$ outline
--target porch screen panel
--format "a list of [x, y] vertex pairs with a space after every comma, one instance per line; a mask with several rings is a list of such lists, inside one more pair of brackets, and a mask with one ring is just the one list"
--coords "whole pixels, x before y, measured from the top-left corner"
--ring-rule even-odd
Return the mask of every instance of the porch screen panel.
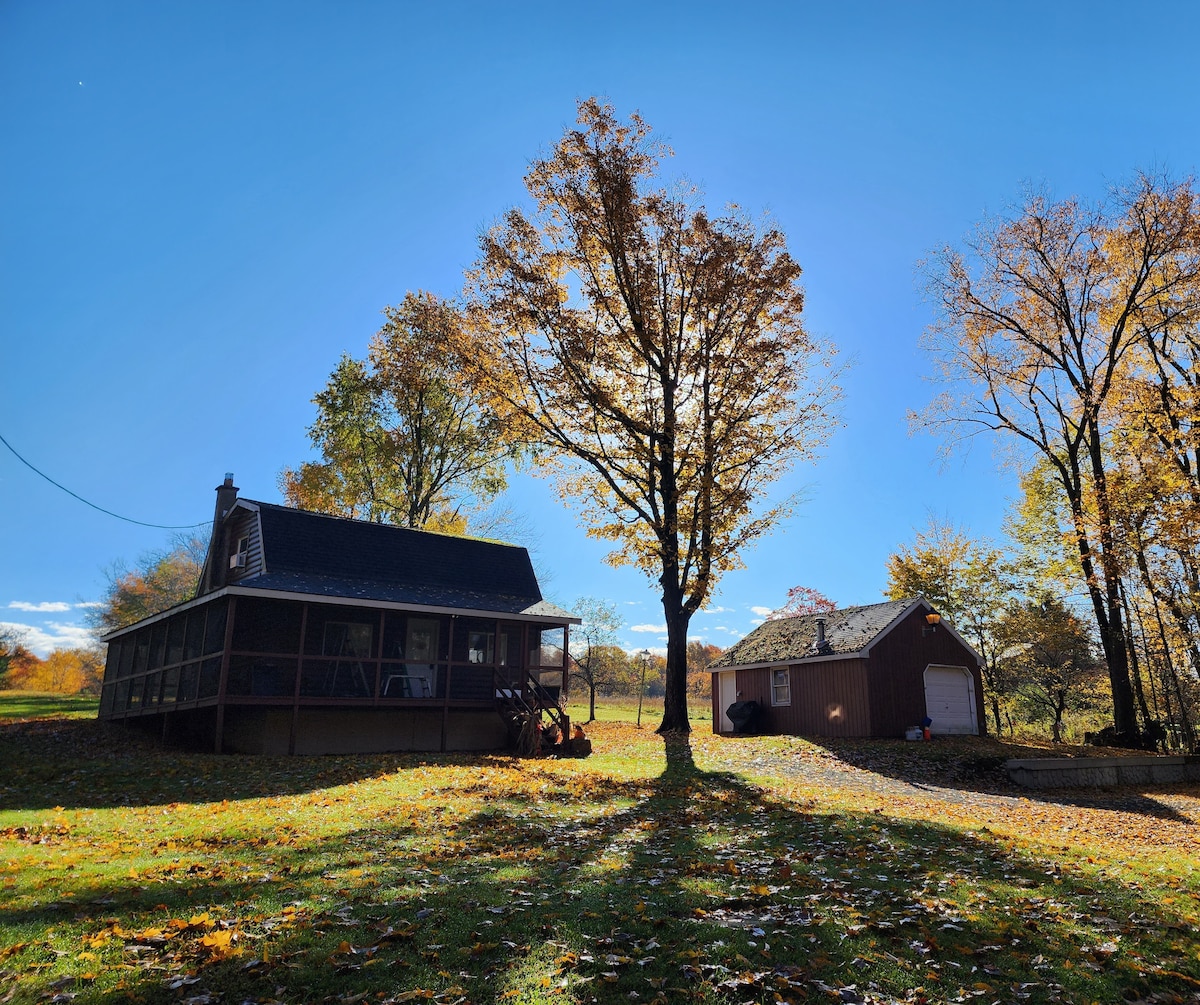
[[403, 657], [404, 661], [389, 661], [382, 664], [380, 697], [399, 698], [435, 698], [444, 695], [445, 670], [439, 661], [441, 655], [444, 619], [435, 617], [389, 615], [385, 629], [384, 652], [386, 656]]
[[155, 670], [163, 666], [165, 662], [165, 651], [167, 631], [167, 622], [159, 621], [152, 628], [148, 669]]
[[497, 689], [492, 666], [466, 664], [455, 664], [451, 670], [448, 698], [457, 700], [492, 701], [497, 697]]
[[[288, 654], [298, 654], [300, 642], [301, 605], [294, 602], [253, 597], [239, 597], [234, 620], [232, 647], [234, 651], [245, 652]], [[219, 615], [224, 633], [224, 611]], [[217, 650], [222, 647], [218, 641]]]
[[143, 628], [136, 633], [134, 644], [135, 653], [134, 658], [133, 673], [139, 673], [143, 672], [148, 668], [149, 660], [151, 629]]
[[455, 663], [463, 663], [492, 666], [496, 664], [496, 621], [476, 618], [461, 618], [456, 620], [452, 649], [452, 658]]
[[206, 659], [200, 666], [199, 677], [198, 698], [202, 699], [214, 697], [219, 693], [221, 657]]
[[177, 700], [179, 687], [180, 667], [174, 667], [164, 671], [162, 699], [163, 704], [168, 704], [173, 703]]
[[366, 608], [312, 604], [309, 608], [303, 650], [304, 656], [353, 656], [360, 659], [377, 658], [376, 646], [379, 621], [379, 612]]
[[177, 701], [182, 702], [188, 702], [196, 699], [199, 679], [199, 664], [192, 662], [184, 665], [180, 670], [179, 687]]
[[207, 606], [206, 626], [203, 647], [203, 654], [207, 655], [219, 652], [223, 649], [227, 614], [227, 603], [223, 600]]
[[297, 660], [258, 656], [236, 655], [231, 657], [226, 689], [227, 694], [233, 696], [290, 697], [294, 694], [297, 668]]
[[122, 648], [126, 644], [122, 641], [118, 640], [109, 644], [106, 656], [106, 663], [104, 677], [105, 684], [114, 682], [119, 675], [119, 671]]
[[132, 672], [134, 657], [134, 642], [132, 636], [127, 636], [121, 643], [120, 658], [120, 662], [118, 670], [118, 677], [128, 677]]
[[202, 656], [205, 622], [205, 608], [197, 608], [188, 612], [184, 643], [184, 660], [192, 660]]
[[529, 667], [559, 668], [563, 667], [565, 658], [565, 632], [563, 628], [552, 628], [539, 631], [530, 630], [530, 644]]
[[183, 660], [184, 638], [187, 615], [176, 615], [169, 620], [167, 635], [166, 665], [178, 664]]

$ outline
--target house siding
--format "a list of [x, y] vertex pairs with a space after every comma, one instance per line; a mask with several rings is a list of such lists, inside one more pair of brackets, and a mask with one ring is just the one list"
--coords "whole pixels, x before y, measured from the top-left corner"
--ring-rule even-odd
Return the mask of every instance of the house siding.
[[500, 749], [508, 745], [506, 726], [494, 711], [458, 709], [444, 718], [441, 709], [301, 709], [296, 718], [294, 751], [290, 751], [292, 732], [292, 710], [232, 706], [226, 710], [223, 749], [229, 753], [284, 755], [293, 752], [298, 755], [315, 755], [438, 750], [441, 746], [442, 728], [445, 721], [447, 749], [463, 751]]
[[[870, 735], [871, 722], [867, 709], [867, 678], [864, 661], [851, 659], [789, 665], [791, 702], [787, 705], [772, 705], [772, 667], [736, 670], [739, 700], [756, 700], [762, 708], [758, 730], [765, 733], [849, 737]], [[720, 714], [714, 697], [714, 715]]]
[[[224, 570], [225, 577], [224, 582], [230, 584], [261, 574], [264, 570], [263, 559], [263, 544], [258, 513], [253, 511], [239, 510], [225, 531]], [[230, 556], [235, 554], [238, 541], [243, 537], [247, 538], [247, 558], [245, 566], [241, 568], [229, 568]]]
[[931, 664], [965, 667], [973, 676], [976, 715], [980, 733], [985, 731], [982, 688], [975, 655], [942, 625], [926, 633], [925, 610], [915, 610], [875, 643], [869, 654], [870, 724], [871, 736], [901, 736], [907, 727], [919, 724], [926, 715], [924, 671]]
[[[971, 681], [971, 700], [977, 732], [986, 733], [982, 679], [976, 654], [945, 622], [933, 628], [925, 620], [932, 607], [921, 598], [830, 612], [827, 618], [829, 656], [809, 658], [822, 626], [815, 617], [788, 619], [792, 624], [768, 623], [726, 653], [713, 670], [713, 731], [720, 731], [719, 679], [722, 672], [735, 672], [738, 700], [756, 700], [763, 710], [757, 727], [763, 732], [825, 737], [901, 737], [909, 727], [918, 725], [928, 715], [935, 720], [933, 732], [938, 733], [936, 717], [943, 714], [946, 731], [963, 732], [971, 729], [960, 692], [934, 696], [940, 711], [927, 713], [925, 671], [931, 666], [964, 668]], [[772, 668], [789, 667], [790, 703], [772, 706]]]

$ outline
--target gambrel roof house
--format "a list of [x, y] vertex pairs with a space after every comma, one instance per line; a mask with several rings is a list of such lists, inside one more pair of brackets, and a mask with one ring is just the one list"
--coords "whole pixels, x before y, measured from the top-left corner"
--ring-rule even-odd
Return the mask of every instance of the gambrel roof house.
[[934, 733], [979, 733], [985, 729], [979, 656], [923, 597], [767, 621], [712, 663], [714, 732], [735, 731], [727, 710], [736, 701], [757, 701], [759, 708], [757, 731], [812, 736], [899, 736], [929, 717]]
[[520, 723], [548, 714], [566, 732], [558, 697], [565, 692], [567, 632], [579, 620], [543, 598], [525, 548], [336, 517], [240, 498], [230, 475], [218, 489], [212, 539], [195, 599], [110, 634], [100, 718], [159, 728], [164, 736], [204, 743], [219, 751], [305, 753], [404, 750], [489, 749], [504, 746]]

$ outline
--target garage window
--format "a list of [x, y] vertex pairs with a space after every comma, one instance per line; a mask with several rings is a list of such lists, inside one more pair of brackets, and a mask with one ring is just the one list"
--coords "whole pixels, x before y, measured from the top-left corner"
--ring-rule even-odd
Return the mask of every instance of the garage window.
[[790, 668], [772, 670], [772, 704], [777, 706], [790, 705]]

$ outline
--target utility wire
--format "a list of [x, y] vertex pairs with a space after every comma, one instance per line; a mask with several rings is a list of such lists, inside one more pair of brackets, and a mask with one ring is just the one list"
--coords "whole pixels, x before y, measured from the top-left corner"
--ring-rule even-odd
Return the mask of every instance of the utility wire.
[[206, 526], [206, 522], [189, 525], [162, 525], [140, 521], [119, 514], [93, 503], [57, 482], [36, 467], [19, 453], [1, 434], [0, 441], [15, 457], [36, 474], [54, 486], [86, 505], [100, 512], [120, 520], [133, 524], [154, 529], [183, 530]]

